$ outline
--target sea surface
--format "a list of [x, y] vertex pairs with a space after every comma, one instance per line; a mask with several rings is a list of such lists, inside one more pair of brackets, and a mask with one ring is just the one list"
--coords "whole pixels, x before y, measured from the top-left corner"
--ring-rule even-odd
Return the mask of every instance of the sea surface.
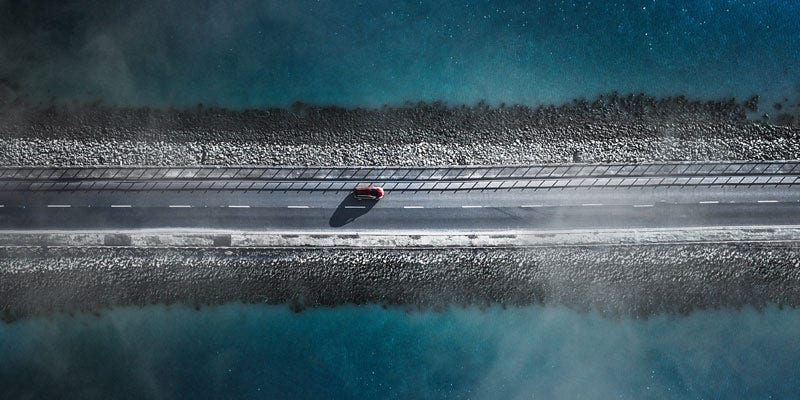
[[19, 86], [19, 92], [44, 100], [102, 101], [106, 104], [186, 107], [201, 103], [235, 108], [285, 106], [295, 102], [376, 107], [386, 104], [439, 100], [454, 104], [486, 102], [514, 104], [560, 103], [613, 91], [624, 93], [644, 92], [655, 96], [678, 95], [700, 98], [763, 96], [768, 113], [774, 101], [797, 101], [800, 85], [800, 2], [793, 0], [494, 0], [369, 0], [243, 0], [198, 2], [189, 0], [93, 1], [0, 1], [0, 77]]
[[34, 318], [0, 326], [0, 386], [10, 398], [23, 398], [31, 390], [47, 398], [242, 398], [265, 399], [303, 398], [316, 399], [445, 399], [462, 398], [495, 399], [534, 398], [597, 399], [690, 398], [695, 399], [795, 398], [800, 386], [800, 311], [772, 308], [759, 312], [751, 309], [699, 311], [687, 316], [661, 316], [646, 320], [614, 320], [557, 307], [466, 309], [456, 308], [436, 313], [370, 306], [347, 306], [294, 313], [282, 306], [228, 304], [199, 310], [182, 307], [119, 308], [96, 315], [59, 315], [47, 318]]
[[[762, 96], [761, 113], [796, 107], [800, 92], [800, 1], [792, 0], [399, 1], [294, 1], [278, 0], [188, 1], [0, 1], [0, 95], [56, 102], [100, 102], [119, 106], [190, 107], [199, 103], [234, 108], [286, 106], [294, 102], [369, 107], [438, 100], [451, 104], [560, 103], [610, 92], [706, 98]], [[475, 398], [693, 399], [794, 398], [800, 391], [800, 311], [793, 309], [700, 310], [685, 316], [661, 315], [647, 320], [611, 319], [557, 307], [454, 309], [440, 312], [361, 306], [314, 309], [295, 314], [283, 306], [231, 304], [198, 309], [162, 305], [105, 310], [96, 315], [64, 314], [0, 323], [0, 398], [310, 398]]]

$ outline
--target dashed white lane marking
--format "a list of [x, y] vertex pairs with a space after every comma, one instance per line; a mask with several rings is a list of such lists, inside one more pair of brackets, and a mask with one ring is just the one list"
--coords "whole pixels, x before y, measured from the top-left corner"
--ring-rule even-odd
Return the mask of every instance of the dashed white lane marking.
[[633, 207], [638, 208], [643, 208], [652, 207], [655, 205], [651, 204], [634, 204]]
[[169, 205], [169, 208], [189, 208], [192, 206], [190, 205]]
[[585, 203], [583, 204], [580, 205], [582, 206], [588, 207], [593, 206], [603, 206], [603, 204], [599, 203]]
[[539, 204], [536, 204], [532, 205], [522, 205], [519, 207], [524, 208], [536, 208], [543, 207], [543, 205]]
[[345, 206], [346, 209], [362, 209], [366, 208], [366, 206]]
[[476, 205], [463, 205], [460, 207], [465, 208], [481, 208], [484, 206]]
[[718, 201], [700, 201], [699, 204], [717, 204], [720, 202]]
[[308, 209], [309, 207], [310, 206], [302, 205], [289, 205], [291, 206], [287, 206], [287, 208], [294, 209]]
[[408, 209], [420, 209], [424, 208], [423, 206], [409, 205], [407, 206], [403, 206], [403, 208]]
[[127, 205], [115, 204], [110, 206], [112, 207], [110, 208], [131, 208], [131, 205]]
[[756, 202], [761, 203], [778, 203], [778, 201], [776, 200], [759, 200]]
[[250, 206], [248, 205], [228, 205], [228, 208], [250, 208]]
[[50, 204], [46, 207], [51, 208], [70, 208], [71, 206], [72, 205], [56, 204]]

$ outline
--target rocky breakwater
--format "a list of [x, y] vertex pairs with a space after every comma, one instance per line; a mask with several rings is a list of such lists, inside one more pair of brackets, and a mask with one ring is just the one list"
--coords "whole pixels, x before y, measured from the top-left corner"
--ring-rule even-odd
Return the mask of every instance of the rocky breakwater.
[[682, 160], [763, 160], [800, 158], [800, 129], [792, 118], [784, 126], [746, 118], [758, 109], [757, 97], [743, 102], [732, 99], [713, 101], [690, 100], [683, 97], [655, 98], [641, 94], [622, 96], [610, 93], [590, 101], [578, 100], [558, 106], [492, 106], [482, 103], [472, 106], [450, 106], [440, 103], [408, 103], [402, 106], [375, 109], [323, 107], [297, 103], [287, 109], [232, 110], [199, 106], [185, 110], [111, 107], [98, 103], [87, 105], [32, 104], [20, 99], [0, 103], [0, 165], [220, 165], [243, 164], [280, 165], [405, 165], [506, 164], [564, 162], [628, 162]]
[[700, 308], [731, 308], [800, 305], [800, 248], [794, 244], [729, 244], [602, 246], [573, 246], [518, 249], [460, 249], [438, 250], [389, 249], [167, 249], [155, 250], [112, 248], [7, 248], [0, 250], [0, 309], [5, 320], [13, 320], [28, 315], [67, 311], [95, 312], [112, 306], [178, 303], [199, 306], [235, 301], [289, 305], [299, 311], [307, 307], [373, 303], [416, 309], [439, 309], [462, 306], [521, 306], [533, 304], [563, 305], [580, 310], [600, 312], [608, 316], [646, 317], [661, 313], [687, 313]]

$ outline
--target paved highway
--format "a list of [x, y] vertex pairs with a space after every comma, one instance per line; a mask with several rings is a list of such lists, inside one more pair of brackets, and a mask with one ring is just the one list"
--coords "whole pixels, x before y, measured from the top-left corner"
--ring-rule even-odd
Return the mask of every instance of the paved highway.
[[[197, 228], [259, 230], [369, 231], [374, 229], [490, 231], [513, 229], [635, 228], [761, 225], [799, 225], [800, 217], [800, 162], [772, 163], [679, 163], [643, 165], [585, 165], [496, 167], [407, 168], [391, 167], [369, 168], [239, 168], [0, 168], [0, 229], [76, 229]], [[377, 202], [355, 200], [349, 192], [358, 183], [376, 183], [388, 189], [385, 198]]]

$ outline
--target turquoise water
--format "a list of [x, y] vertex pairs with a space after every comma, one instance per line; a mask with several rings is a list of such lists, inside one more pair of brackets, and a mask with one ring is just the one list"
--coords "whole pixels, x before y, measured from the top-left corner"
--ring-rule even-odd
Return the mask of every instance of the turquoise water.
[[44, 99], [101, 100], [110, 104], [188, 106], [199, 102], [230, 107], [286, 106], [297, 100], [313, 103], [364, 106], [435, 100], [473, 104], [479, 101], [534, 104], [569, 101], [615, 90], [623, 93], [643, 91], [656, 96], [681, 94], [703, 98], [764, 96], [767, 112], [773, 103], [786, 97], [797, 100], [800, 81], [800, 2], [789, 0], [663, 0], [420, 1], [378, 0], [373, 1], [245, 0], [200, 3], [187, 0], [110, 1], [73, 3], [41, 1], [0, 3], [0, 77], [21, 85], [21, 93]]
[[[450, 103], [557, 103], [613, 91], [711, 98], [762, 94], [762, 112], [772, 112], [773, 101], [795, 107], [800, 90], [800, 2], [792, 0], [558, 1], [331, 1], [239, 0], [224, 2], [163, 1], [33, 2], [0, 1], [0, 92], [47, 101], [102, 101], [109, 104], [144, 106], [189, 106], [200, 102], [234, 108], [290, 105], [293, 101], [351, 106], [376, 106], [423, 100], [443, 100]], [[685, 317], [661, 316], [648, 320], [611, 320], [558, 308], [536, 307], [502, 310], [455, 309], [441, 313], [413, 313], [373, 306], [310, 310], [295, 315], [285, 307], [231, 305], [197, 310], [156, 306], [114, 309], [103, 314], [31, 318], [0, 326], [0, 398], [19, 398], [32, 393], [41, 398], [543, 398], [794, 398], [800, 389], [800, 313], [796, 310], [726, 310], [697, 312]]]
[[0, 327], [0, 386], [15, 397], [21, 397], [34, 387], [38, 394], [85, 398], [127, 397], [132, 398], [333, 398], [356, 399], [389, 398], [563, 398], [611, 399], [672, 398], [794, 398], [800, 387], [800, 311], [770, 308], [761, 313], [751, 310], [697, 312], [685, 317], [662, 316], [648, 320], [612, 320], [555, 307], [469, 309], [452, 309], [441, 313], [405, 311], [374, 306], [315, 309], [294, 315], [287, 307], [234, 304], [198, 310], [180, 307], [120, 308], [98, 316], [84, 315], [29, 319]]

